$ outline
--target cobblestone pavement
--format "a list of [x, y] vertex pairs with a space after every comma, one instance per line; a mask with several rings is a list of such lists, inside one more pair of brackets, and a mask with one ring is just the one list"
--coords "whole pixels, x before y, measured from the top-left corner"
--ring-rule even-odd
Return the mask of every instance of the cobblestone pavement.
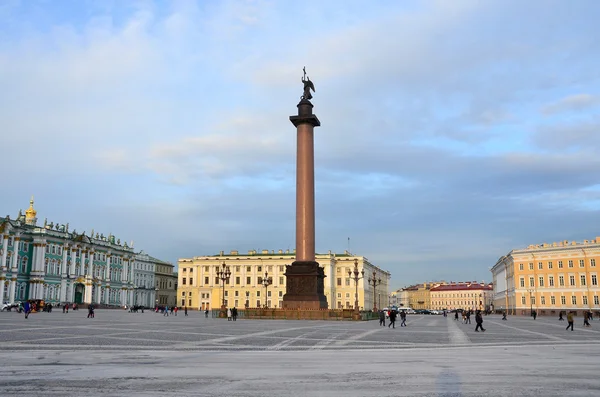
[[32, 314], [27, 321], [22, 314], [0, 312], [0, 395], [118, 396], [122, 395], [281, 396], [467, 396], [564, 395], [585, 396], [600, 395], [600, 380], [596, 374], [600, 364], [600, 322], [593, 320], [591, 328], [581, 328], [582, 319], [577, 319], [574, 332], [564, 330], [567, 324], [554, 318], [509, 317], [507, 322], [495, 316], [484, 317], [485, 332], [474, 332], [475, 324], [463, 324], [449, 317], [413, 315], [408, 317], [408, 327], [392, 329], [370, 322], [276, 320], [240, 320], [231, 323], [225, 319], [206, 318], [199, 312], [166, 317], [152, 312], [133, 314], [125, 311], [97, 310], [96, 319], [86, 319], [87, 312], [83, 310], [64, 314], [60, 312]]

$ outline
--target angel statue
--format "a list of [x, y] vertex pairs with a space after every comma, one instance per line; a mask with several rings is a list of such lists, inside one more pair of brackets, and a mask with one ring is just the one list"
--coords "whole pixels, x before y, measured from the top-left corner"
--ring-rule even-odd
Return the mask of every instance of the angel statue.
[[303, 82], [304, 86], [304, 92], [302, 98], [303, 99], [309, 100], [313, 98], [313, 97], [310, 91], [316, 92], [315, 91], [314, 84], [306, 74], [305, 67], [303, 67], [303, 69], [304, 75], [301, 81]]

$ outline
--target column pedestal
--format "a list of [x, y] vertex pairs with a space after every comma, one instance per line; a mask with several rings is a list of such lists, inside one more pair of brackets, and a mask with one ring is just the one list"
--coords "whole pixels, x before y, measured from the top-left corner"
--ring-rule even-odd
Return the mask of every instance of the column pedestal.
[[286, 267], [286, 293], [283, 298], [283, 307], [286, 309], [328, 309], [327, 299], [324, 294], [324, 271], [316, 261], [296, 261]]

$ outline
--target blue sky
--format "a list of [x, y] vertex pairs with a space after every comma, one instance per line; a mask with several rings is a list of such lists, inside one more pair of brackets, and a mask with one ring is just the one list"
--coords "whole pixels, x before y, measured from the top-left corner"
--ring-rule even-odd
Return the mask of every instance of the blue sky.
[[490, 280], [489, 266], [511, 249], [544, 242], [591, 239], [600, 234], [598, 227], [600, 123], [600, 4], [594, 1], [305, 1], [9, 1], [0, 2], [0, 144], [5, 169], [0, 207], [13, 218], [34, 194], [40, 219], [69, 224], [78, 231], [112, 233], [164, 261], [237, 249], [294, 249], [295, 130], [287, 117], [295, 113], [302, 87], [300, 81], [303, 65], [315, 84], [314, 110], [323, 124], [315, 132], [316, 164], [317, 250], [342, 252], [350, 246], [351, 251], [392, 272], [394, 288], [425, 280]]

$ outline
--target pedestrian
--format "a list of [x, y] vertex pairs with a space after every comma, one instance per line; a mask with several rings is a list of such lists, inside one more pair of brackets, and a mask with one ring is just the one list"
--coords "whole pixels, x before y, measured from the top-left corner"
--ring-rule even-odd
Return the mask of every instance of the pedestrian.
[[572, 332], [573, 331], [574, 323], [574, 316], [573, 311], [570, 311], [567, 315], [567, 319], [568, 325], [566, 328], [567, 331], [570, 327]]
[[561, 321], [564, 321], [563, 314], [563, 313], [561, 310], [559, 313], [559, 319], [557, 320]]
[[483, 321], [483, 319], [480, 311], [478, 310], [476, 313], [476, 318], [475, 316], [476, 322], [476, 327], [475, 331], [478, 332], [480, 331], [477, 329], [481, 329], [482, 332], [485, 332], [485, 330], [482, 325]]
[[235, 306], [232, 310], [232, 315], [233, 321], [236, 321], [237, 320], [238, 312], [237, 308]]
[[205, 311], [205, 318], [208, 318], [209, 311], [207, 308]]
[[67, 314], [69, 311], [69, 303], [67, 303], [65, 304], [66, 312]]
[[187, 316], [188, 316], [188, 310], [187, 306], [184, 306], [184, 315]]
[[31, 311], [31, 306], [29, 302], [27, 300], [24, 304], [25, 319], [28, 319], [28, 317]]
[[94, 308], [93, 304], [89, 304], [88, 307], [88, 314], [87, 318], [94, 318]]
[[231, 308], [227, 308], [227, 317], [228, 321], [232, 321], [232, 313]]
[[379, 322], [380, 326], [385, 326], [385, 312], [382, 310], [380, 310], [379, 313]]
[[459, 315], [458, 316], [458, 311], [455, 311], [455, 321], [458, 321]]
[[470, 319], [471, 315], [471, 311], [469, 311], [471, 310], [467, 311], [466, 316], [466, 323], [471, 324], [471, 320]]
[[175, 306], [174, 309], [174, 315], [177, 316], [178, 308], [178, 306]]
[[406, 313], [405, 311], [401, 311], [400, 315], [401, 321], [400, 327], [406, 327]]
[[170, 310], [170, 314], [173, 315], [174, 313], [174, 306], [171, 306]]
[[535, 321], [537, 316], [537, 312], [535, 309], [532, 313], [533, 318]]
[[165, 306], [164, 312], [163, 316], [169, 316], [169, 307], [167, 306]]
[[393, 329], [394, 327], [395, 329], [395, 324], [397, 313], [395, 310], [391, 310], [389, 316], [390, 322], [388, 326], [388, 329], [391, 325]]
[[505, 311], [503, 311], [503, 315], [502, 320], [507, 320], [507, 312]]
[[590, 324], [588, 319], [589, 315], [589, 313], [588, 312], [584, 312], [583, 316], [584, 322], [584, 326], [586, 327], [590, 327]]

